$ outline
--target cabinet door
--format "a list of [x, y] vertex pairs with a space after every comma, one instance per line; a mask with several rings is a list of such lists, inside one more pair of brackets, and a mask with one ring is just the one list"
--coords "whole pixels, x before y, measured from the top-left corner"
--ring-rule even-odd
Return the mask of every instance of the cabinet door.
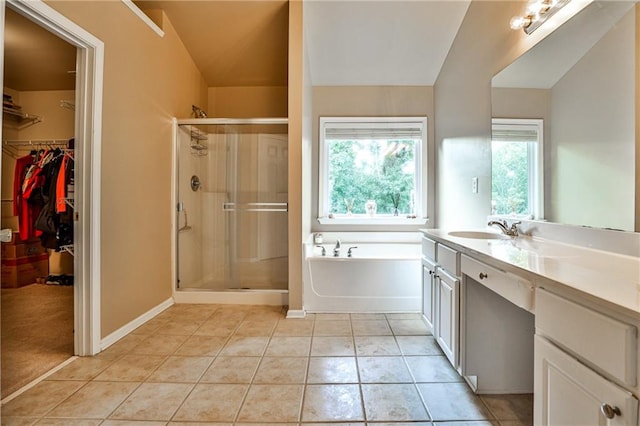
[[459, 325], [459, 280], [449, 274], [440, 268], [438, 268], [435, 282], [437, 287], [436, 316], [434, 337], [446, 356], [454, 367], [458, 368], [458, 347]]
[[[574, 426], [592, 425], [625, 426], [637, 425], [638, 401], [628, 392], [599, 375], [541, 337], [536, 334], [535, 339], [535, 375], [534, 390], [536, 397], [534, 401], [534, 425], [539, 426], [553, 425]], [[603, 408], [607, 405], [618, 412], [610, 412], [608, 419]]]
[[434, 310], [435, 306], [434, 302], [435, 286], [434, 284], [435, 280], [435, 266], [429, 263], [423, 262], [423, 278], [422, 276], [423, 292], [422, 315], [427, 324], [434, 330]]

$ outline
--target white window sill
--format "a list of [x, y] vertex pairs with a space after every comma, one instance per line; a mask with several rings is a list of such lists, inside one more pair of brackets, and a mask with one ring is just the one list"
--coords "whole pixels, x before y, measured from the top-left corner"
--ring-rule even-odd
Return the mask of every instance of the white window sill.
[[429, 219], [424, 217], [414, 218], [410, 218], [399, 216], [377, 216], [373, 217], [361, 216], [338, 216], [333, 218], [321, 217], [317, 219], [320, 224], [325, 225], [425, 225]]

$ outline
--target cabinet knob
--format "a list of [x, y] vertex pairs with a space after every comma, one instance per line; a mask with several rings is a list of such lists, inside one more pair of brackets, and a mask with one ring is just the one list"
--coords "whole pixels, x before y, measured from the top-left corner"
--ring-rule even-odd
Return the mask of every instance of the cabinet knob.
[[616, 415], [620, 416], [621, 414], [621, 410], [617, 407], [613, 407], [607, 403], [603, 403], [600, 408], [601, 411], [605, 418], [609, 419], [613, 419]]
[[489, 276], [485, 273], [481, 272], [479, 275], [479, 279], [481, 279], [481, 280], [488, 277]]

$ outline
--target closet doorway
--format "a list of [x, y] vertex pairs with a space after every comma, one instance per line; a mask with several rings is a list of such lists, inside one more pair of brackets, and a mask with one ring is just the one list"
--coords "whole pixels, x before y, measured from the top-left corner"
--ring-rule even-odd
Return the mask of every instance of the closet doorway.
[[[101, 350], [100, 321], [100, 156], [102, 118], [102, 85], [104, 69], [104, 43], [40, 0], [5, 0], [0, 6], [0, 75], [3, 71], [5, 43], [4, 18], [10, 9], [70, 44], [76, 52], [75, 71], [75, 98], [74, 131], [75, 141], [73, 152], [75, 168], [74, 172], [75, 196], [73, 219], [73, 271], [74, 275], [73, 294], [73, 353], [80, 356], [97, 354]], [[36, 383], [32, 382], [6, 397], [3, 389], [2, 404]], [[37, 68], [47, 61], [46, 52], [42, 51]], [[63, 106], [61, 101], [59, 107], [70, 107], [71, 103]], [[3, 164], [5, 158], [3, 137]], [[1, 119], [5, 122], [5, 113]]]
[[2, 244], [2, 287], [0, 295], [1, 363], [1, 397], [5, 398], [74, 355], [74, 301], [73, 292], [74, 276], [73, 243], [75, 93], [76, 48], [13, 10], [5, 9], [2, 147], [2, 227], [14, 230], [13, 242]]

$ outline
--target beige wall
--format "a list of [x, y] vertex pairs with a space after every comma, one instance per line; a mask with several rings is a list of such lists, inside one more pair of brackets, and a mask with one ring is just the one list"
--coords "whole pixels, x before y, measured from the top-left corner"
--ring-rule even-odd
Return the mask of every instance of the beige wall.
[[75, 91], [71, 90], [64, 90], [62, 91], [26, 91], [20, 92], [20, 102], [25, 112], [41, 116], [43, 118], [42, 122], [24, 129], [19, 132], [19, 139], [71, 139], [74, 135], [74, 111], [60, 106], [60, 100], [75, 101]]
[[171, 185], [172, 117], [189, 117], [192, 104], [207, 105], [206, 87], [200, 73], [168, 20], [163, 19], [165, 35], [162, 39], [119, 1], [48, 1], [49, 5], [103, 41], [105, 46], [101, 164], [102, 168], [101, 191], [101, 335], [106, 336], [170, 297], [172, 292], [171, 259], [171, 238], [172, 226]]
[[219, 118], [269, 118], [273, 117], [278, 118], [287, 117], [287, 87], [208, 87], [208, 109], [206, 109], [208, 117]]
[[302, 310], [302, 263], [303, 259], [302, 206], [302, 198], [303, 130], [303, 24], [303, 0], [291, 0], [289, 4], [289, 49], [288, 90], [289, 132], [288, 142], [289, 146], [288, 188], [288, 202], [289, 274], [289, 310]]
[[[636, 71], [635, 76], [635, 231], [640, 233], [640, 73]], [[635, 35], [635, 42], [636, 46], [640, 46], [640, 7], [636, 6], [635, 11], [636, 26]], [[636, 66], [636, 70], [640, 70], [640, 54], [638, 54], [638, 48], [636, 48], [635, 62]]]
[[[491, 77], [503, 68], [523, 50], [526, 43], [524, 32], [510, 30], [508, 23], [511, 17], [522, 12], [523, 2], [510, 2], [473, 0], [435, 84], [435, 131], [437, 167], [436, 210], [435, 227], [482, 227], [486, 225], [486, 216], [490, 214], [491, 184], [491, 152], [490, 148], [491, 122]], [[478, 194], [471, 193], [472, 177], [479, 177]]]
[[425, 226], [405, 225], [385, 228], [364, 225], [358, 226], [350, 225], [346, 227], [337, 225], [322, 225], [317, 222], [319, 184], [318, 180], [319, 160], [319, 118], [325, 116], [427, 116], [428, 143], [426, 153], [423, 157], [423, 166], [427, 171], [427, 186], [422, 197], [431, 198], [430, 203], [422, 208], [430, 218], [433, 214], [433, 198], [427, 195], [433, 193], [434, 183], [434, 167], [428, 167], [433, 161], [434, 119], [433, 88], [426, 86], [315, 86], [312, 91], [313, 139], [312, 189], [310, 219], [313, 231], [330, 231], [343, 230], [354, 231], [373, 230], [377, 231], [394, 230], [416, 230]]

